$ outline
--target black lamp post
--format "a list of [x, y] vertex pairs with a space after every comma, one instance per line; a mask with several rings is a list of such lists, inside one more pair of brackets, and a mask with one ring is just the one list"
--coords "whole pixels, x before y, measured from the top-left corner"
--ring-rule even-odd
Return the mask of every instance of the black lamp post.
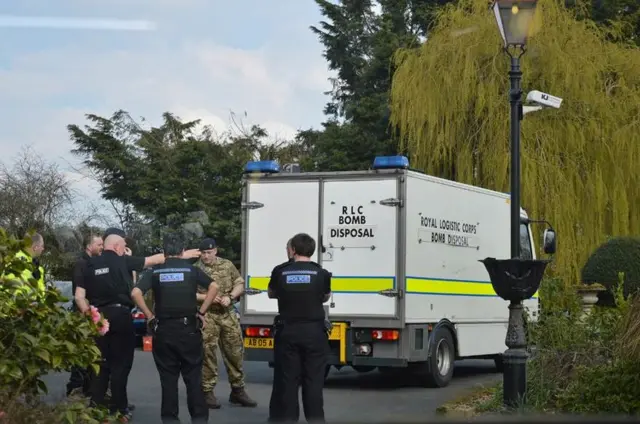
[[[511, 161], [510, 177], [511, 203], [511, 257], [517, 259], [520, 255], [520, 182], [520, 122], [522, 118], [522, 90], [520, 86], [522, 74], [520, 67], [520, 58], [525, 52], [525, 47], [529, 32], [531, 28], [535, 14], [537, 0], [495, 0], [493, 9], [500, 32], [504, 42], [504, 51], [509, 55], [511, 60], [509, 97], [511, 106], [510, 129]], [[519, 50], [515, 55], [511, 50]]]
[[504, 44], [504, 49], [511, 59], [509, 100], [511, 105], [510, 139], [511, 151], [511, 174], [510, 223], [511, 259], [503, 259], [487, 258], [482, 261], [488, 272], [495, 292], [502, 298], [509, 301], [509, 320], [505, 343], [508, 349], [503, 353], [504, 375], [504, 403], [506, 407], [513, 408], [525, 402], [526, 388], [526, 365], [528, 357], [526, 335], [524, 325], [524, 315], [523, 300], [531, 298], [539, 288], [548, 261], [520, 259], [520, 122], [522, 118], [522, 100], [520, 60], [525, 51], [525, 46], [535, 12], [537, 0], [495, 0], [493, 8]]

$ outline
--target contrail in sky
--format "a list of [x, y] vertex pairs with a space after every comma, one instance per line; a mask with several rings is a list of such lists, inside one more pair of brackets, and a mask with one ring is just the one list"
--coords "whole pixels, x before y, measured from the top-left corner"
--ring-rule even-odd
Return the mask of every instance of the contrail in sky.
[[11, 28], [32, 28], [55, 29], [68, 29], [122, 31], [152, 31], [156, 29], [156, 24], [150, 21], [142, 20], [108, 19], [80, 18], [39, 17], [30, 17], [18, 16], [0, 15], [0, 27]]

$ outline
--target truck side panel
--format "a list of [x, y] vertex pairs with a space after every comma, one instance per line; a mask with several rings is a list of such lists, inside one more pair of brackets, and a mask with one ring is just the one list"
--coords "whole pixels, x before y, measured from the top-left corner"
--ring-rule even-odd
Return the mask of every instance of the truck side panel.
[[[245, 296], [243, 317], [267, 314], [272, 317], [277, 313], [277, 301], [268, 297], [266, 291], [272, 269], [278, 264], [286, 261], [286, 243], [294, 235], [303, 231], [318, 240], [319, 206], [319, 181], [282, 181], [272, 182], [262, 179], [255, 181], [247, 181], [245, 202], [256, 202], [263, 205], [253, 209], [245, 208], [245, 246], [242, 271], [247, 287], [262, 290], [259, 294]], [[318, 250], [311, 260], [318, 261]]]
[[[507, 302], [498, 297], [492, 287], [486, 270], [480, 260], [487, 257], [506, 258], [510, 257], [509, 202], [505, 195], [434, 180], [411, 174], [407, 177], [406, 230], [406, 323], [436, 323], [445, 318], [457, 326], [459, 356], [489, 355], [505, 351], [504, 339], [508, 317]], [[522, 226], [527, 234], [529, 228]]]

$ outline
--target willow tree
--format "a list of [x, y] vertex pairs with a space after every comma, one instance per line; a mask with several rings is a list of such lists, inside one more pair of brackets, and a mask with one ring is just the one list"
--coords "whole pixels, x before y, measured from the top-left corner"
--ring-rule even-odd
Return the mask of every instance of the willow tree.
[[[522, 62], [524, 91], [537, 89], [565, 98], [561, 109], [540, 111], [527, 115], [522, 122], [522, 204], [533, 217], [546, 218], [558, 231], [561, 240], [553, 271], [569, 282], [576, 282], [589, 252], [611, 235], [640, 234], [640, 50], [621, 43], [610, 43], [616, 34], [604, 33], [589, 21], [580, 21], [556, 0], [540, 0], [533, 32]], [[463, 0], [442, 10], [427, 42], [419, 49], [398, 51], [394, 59], [396, 68], [391, 93], [391, 121], [411, 156], [412, 166], [431, 174], [504, 192], [509, 192], [509, 147], [508, 58], [501, 49], [502, 43], [494, 18], [488, 9], [486, 0]]]

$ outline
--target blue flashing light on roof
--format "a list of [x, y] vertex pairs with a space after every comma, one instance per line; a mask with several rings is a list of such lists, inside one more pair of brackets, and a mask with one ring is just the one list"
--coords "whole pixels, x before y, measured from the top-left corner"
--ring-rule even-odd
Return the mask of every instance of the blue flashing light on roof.
[[405, 169], [409, 168], [409, 162], [407, 157], [398, 155], [396, 156], [380, 156], [375, 158], [372, 169]]
[[277, 161], [269, 160], [265, 160], [263, 161], [251, 161], [246, 164], [244, 172], [247, 173], [280, 173], [280, 167]]

